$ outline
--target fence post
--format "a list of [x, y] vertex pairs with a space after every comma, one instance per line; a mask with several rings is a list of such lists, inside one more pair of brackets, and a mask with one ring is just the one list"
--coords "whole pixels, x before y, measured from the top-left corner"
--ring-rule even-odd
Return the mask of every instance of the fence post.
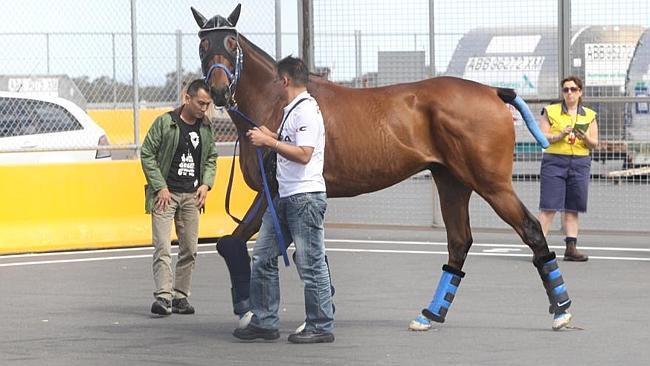
[[430, 69], [431, 77], [436, 77], [435, 52], [435, 17], [434, 4], [434, 0], [429, 0], [429, 17], [428, 21], [429, 27], [429, 37], [430, 59]]
[[313, 58], [314, 52], [313, 39], [314, 41], [313, 28], [313, 4], [312, 0], [299, 0], [298, 6], [299, 34], [300, 49], [301, 57], [311, 72], [314, 71], [314, 60]]
[[357, 87], [362, 87], [361, 83], [362, 83], [361, 79], [362, 75], [362, 54], [361, 49], [362, 51], [361, 38], [361, 31], [356, 29], [354, 33], [355, 39], [355, 60], [356, 58], [355, 67], [355, 71], [356, 75], [354, 86]]
[[46, 38], [46, 61], [47, 75], [51, 74], [50, 73], [50, 37], [49, 33], [47, 33], [45, 34]]
[[139, 140], [139, 112], [140, 108], [139, 99], [139, 88], [138, 63], [137, 40], [136, 0], [131, 0], [131, 30], [132, 52], [132, 76], [133, 98], [133, 110], [134, 132], [135, 157], [139, 158], [140, 143]]
[[275, 56], [276, 60], [280, 60], [282, 56], [282, 40], [281, 17], [281, 0], [275, 0]]
[[115, 38], [115, 33], [111, 33], [112, 49], [112, 78], [113, 100], [113, 108], [116, 109], [117, 107], [117, 92], [116, 71], [116, 59]]
[[571, 38], [571, 0], [558, 0], [558, 58], [558, 69], [559, 72], [558, 85], [562, 79], [568, 76], [571, 72], [570, 56]]
[[444, 227], [444, 220], [440, 216], [441, 209], [437, 189], [437, 185], [433, 176], [431, 177], [432, 183], [432, 221], [431, 223], [432, 227]]
[[182, 64], [182, 35], [181, 30], [177, 30], [176, 33], [176, 83], [177, 101], [177, 105], [182, 105], [182, 79], [183, 75]]

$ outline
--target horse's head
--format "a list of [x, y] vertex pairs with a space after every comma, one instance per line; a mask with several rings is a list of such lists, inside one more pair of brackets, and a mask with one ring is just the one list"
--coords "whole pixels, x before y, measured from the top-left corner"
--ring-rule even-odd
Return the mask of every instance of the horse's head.
[[206, 82], [210, 88], [210, 93], [215, 105], [220, 106], [231, 106], [235, 104], [234, 95], [242, 66], [243, 56], [239, 41], [239, 35], [235, 27], [240, 15], [241, 5], [240, 3], [227, 18], [217, 15], [208, 20], [195, 9], [191, 8], [194, 18], [201, 29], [198, 33], [200, 39], [199, 54], [201, 61], [202, 71]]

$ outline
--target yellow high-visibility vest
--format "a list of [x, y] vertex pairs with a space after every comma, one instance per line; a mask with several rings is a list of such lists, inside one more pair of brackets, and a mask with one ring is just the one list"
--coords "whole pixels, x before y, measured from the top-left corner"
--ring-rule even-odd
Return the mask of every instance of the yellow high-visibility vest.
[[[546, 106], [544, 109], [550, 123], [551, 133], [555, 135], [559, 134], [568, 126], [574, 126], [577, 124], [590, 124], [596, 117], [596, 112], [580, 105], [578, 107], [578, 112], [575, 117], [563, 111], [563, 103], [557, 103]], [[569, 144], [569, 134], [563, 138], [553, 143], [544, 151], [548, 153], [567, 155], [587, 156], [591, 153], [589, 149], [582, 140], [576, 138], [573, 144]]]

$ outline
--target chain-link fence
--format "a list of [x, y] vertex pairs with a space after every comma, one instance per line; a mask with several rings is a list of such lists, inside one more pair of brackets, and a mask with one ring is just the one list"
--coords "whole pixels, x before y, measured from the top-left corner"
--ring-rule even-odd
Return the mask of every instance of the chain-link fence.
[[[605, 0], [499, 0], [488, 3], [476, 0], [345, 1], [341, 0], [242, 1], [242, 14], [236, 28], [274, 58], [300, 54], [312, 60], [316, 71], [328, 77], [331, 81], [353, 87], [372, 87], [445, 75], [461, 77], [496, 86], [515, 88], [528, 102], [537, 115], [544, 105], [558, 100], [561, 75], [575, 74], [585, 80], [584, 103], [598, 113], [601, 146], [593, 151], [590, 213], [584, 217], [583, 227], [647, 231], [648, 211], [647, 179], [650, 162], [650, 122], [648, 88], [650, 81], [650, 2], [637, 0], [616, 3]], [[61, 0], [46, 8], [35, 1], [14, 2], [0, 14], [0, 46], [4, 51], [0, 58], [0, 97], [0, 161], [5, 162], [28, 160], [50, 161], [54, 153], [66, 155], [64, 150], [92, 152], [77, 159], [104, 157], [106, 149], [136, 149], [154, 118], [177, 105], [185, 82], [201, 76], [196, 25], [189, 9], [192, 5], [209, 18], [215, 14], [228, 15], [238, 2], [225, 0], [88, 2]], [[513, 179], [517, 190], [529, 208], [537, 207], [540, 150], [515, 111], [513, 117], [517, 136]], [[441, 224], [433, 193], [427, 188], [417, 193], [426, 176], [408, 180], [402, 194], [387, 194], [387, 200], [365, 200], [366, 212], [380, 213], [385, 206], [409, 208], [409, 202], [427, 208], [427, 219], [399, 215], [405, 221]], [[492, 227], [504, 225], [480, 199], [472, 199], [473, 226]], [[237, 136], [224, 111], [214, 111], [217, 141], [229, 142]], [[305, 22], [312, 22], [312, 50], [300, 50], [299, 31]], [[67, 115], [89, 122], [69, 138], [70, 131], [59, 131]], [[356, 215], [345, 222], [391, 223], [401, 221], [394, 217]], [[133, 45], [137, 43], [137, 88], [139, 99], [134, 101]], [[86, 115], [55, 99], [55, 95], [70, 101]], [[312, 18], [300, 16], [298, 10], [310, 5]], [[337, 205], [335, 200], [328, 217], [336, 221]], [[25, 154], [51, 150], [38, 158]], [[57, 105], [61, 112], [42, 112]], [[27, 124], [36, 119], [42, 123], [28, 128]], [[604, 199], [607, 206], [599, 210], [600, 200]], [[28, 107], [41, 104], [49, 108]]]
[[[398, 2], [358, 1], [354, 2], [314, 0], [314, 63], [316, 68], [327, 69], [331, 80], [354, 87], [373, 87], [443, 75], [462, 77], [495, 86], [513, 88], [526, 99], [537, 117], [544, 105], [559, 101], [561, 75], [577, 75], [585, 82], [584, 103], [598, 113], [600, 146], [593, 151], [591, 195], [588, 214], [581, 217], [583, 229], [621, 230], [647, 232], [650, 202], [647, 179], [650, 169], [628, 170], [649, 165], [650, 127], [647, 86], [650, 81], [650, 4], [642, 1], [630, 1], [616, 4], [605, 1], [521, 1], [509, 0], [486, 2], [472, 0], [454, 1], [409, 0]], [[431, 189], [431, 180], [428, 174], [420, 174], [408, 181], [384, 191], [347, 200], [332, 200], [328, 218], [330, 223], [422, 225], [443, 225], [435, 193]], [[513, 175], [514, 187], [528, 208], [536, 212], [539, 202], [539, 170], [542, 151], [526, 128], [517, 112], [513, 112], [516, 135], [515, 165]], [[505, 224], [480, 197], [473, 196], [470, 206], [473, 227], [506, 228]]]
[[[61, 150], [99, 150], [99, 140], [90, 141], [84, 128], [63, 131], [57, 126], [65, 122], [61, 119], [47, 123], [36, 123], [33, 112], [14, 118], [17, 111], [24, 110], [23, 105], [56, 105], [74, 118], [77, 125], [91, 125], [90, 129], [102, 131], [101, 147], [113, 151], [113, 157], [132, 157], [155, 117], [181, 104], [182, 89], [188, 82], [201, 76], [198, 48], [197, 26], [190, 11], [192, 5], [209, 16], [230, 11], [235, 7], [237, 1], [163, 1], [123, 0], [107, 3], [87, 3], [71, 0], [55, 2], [47, 11], [36, 1], [18, 2], [6, 8], [0, 16], [0, 47], [5, 50], [0, 58], [0, 103], [2, 115], [0, 119], [0, 162], [47, 161], [76, 160], [81, 153], [71, 154], [67, 160]], [[286, 52], [296, 53], [297, 41], [296, 27], [285, 33], [277, 32], [282, 7], [279, 1], [244, 1], [244, 16], [237, 27], [269, 54], [280, 56], [282, 41], [287, 43]], [[223, 111], [214, 110], [212, 114], [218, 142], [233, 141], [236, 137], [233, 127]], [[296, 3], [284, 5], [291, 24], [297, 21]], [[58, 97], [71, 101], [83, 111], [72, 110]], [[135, 100], [134, 76], [139, 98]], [[58, 151], [59, 158], [55, 158], [48, 151]]]

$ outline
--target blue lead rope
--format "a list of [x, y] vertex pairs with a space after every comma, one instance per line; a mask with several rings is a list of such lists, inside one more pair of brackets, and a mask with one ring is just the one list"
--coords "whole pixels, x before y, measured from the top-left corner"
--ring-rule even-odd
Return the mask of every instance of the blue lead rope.
[[[289, 259], [287, 253], [287, 248], [285, 239], [281, 229], [278, 216], [274, 206], [264, 167], [263, 161], [262, 148], [256, 146], [256, 152], [260, 169], [261, 177], [262, 177], [263, 189], [272, 217], [274, 226], [276, 232], [278, 248], [283, 257], [285, 266], [290, 266]], [[228, 110], [237, 114], [243, 119], [251, 125], [255, 127], [259, 126], [247, 116], [237, 109], [235, 108], [229, 108]]]

